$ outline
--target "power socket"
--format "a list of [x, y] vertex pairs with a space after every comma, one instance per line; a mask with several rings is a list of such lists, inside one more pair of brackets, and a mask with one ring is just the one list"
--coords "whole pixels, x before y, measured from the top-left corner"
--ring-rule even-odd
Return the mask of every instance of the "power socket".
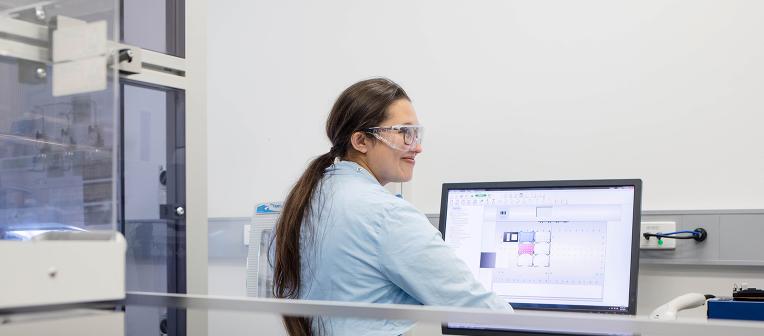
[[666, 221], [664, 222], [641, 222], [640, 239], [640, 249], [654, 249], [658, 250], [671, 249], [676, 249], [676, 239], [659, 239], [655, 237], [650, 237], [649, 240], [644, 238], [643, 233], [667, 233], [676, 231], [676, 222]]

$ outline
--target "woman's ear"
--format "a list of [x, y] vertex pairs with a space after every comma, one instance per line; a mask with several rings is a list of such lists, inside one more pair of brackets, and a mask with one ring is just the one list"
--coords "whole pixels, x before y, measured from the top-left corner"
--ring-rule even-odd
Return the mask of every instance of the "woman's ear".
[[354, 132], [351, 136], [351, 144], [353, 148], [359, 152], [363, 153], [367, 153], [369, 149], [369, 142], [364, 132]]

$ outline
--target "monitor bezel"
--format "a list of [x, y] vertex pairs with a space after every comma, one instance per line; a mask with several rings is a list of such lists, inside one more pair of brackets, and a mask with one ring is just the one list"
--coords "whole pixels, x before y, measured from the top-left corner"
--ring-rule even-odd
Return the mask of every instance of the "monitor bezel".
[[[601, 180], [576, 180], [489, 182], [444, 183], [442, 187], [441, 204], [439, 220], [439, 230], [444, 240], [446, 236], [446, 228], [449, 192], [453, 190], [497, 190], [530, 189], [588, 188], [629, 187], [634, 187], [634, 200], [631, 251], [631, 267], [628, 308], [624, 311], [591, 309], [576, 310], [555, 308], [521, 308], [525, 310], [535, 310], [565, 312], [581, 312], [632, 315], [636, 315], [637, 301], [637, 286], [639, 267], [639, 237], [641, 222], [641, 203], [642, 179], [603, 179]], [[468, 332], [464, 335], [490, 334], [513, 331], [507, 330], [460, 328], [450, 328], [444, 323], [442, 329], [444, 334], [449, 333]]]

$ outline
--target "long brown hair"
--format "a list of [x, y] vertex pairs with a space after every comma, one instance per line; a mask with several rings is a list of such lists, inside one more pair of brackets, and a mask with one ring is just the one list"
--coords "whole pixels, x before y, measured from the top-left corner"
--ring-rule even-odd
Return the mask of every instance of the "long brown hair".
[[[276, 225], [274, 238], [275, 248], [275, 256], [273, 282], [273, 295], [277, 298], [298, 299], [302, 285], [301, 280], [301, 231], [312, 228], [303, 227], [304, 220], [312, 215], [311, 205], [315, 191], [319, 188], [325, 169], [331, 165], [336, 157], [344, 157], [351, 148], [350, 141], [351, 135], [359, 130], [380, 125], [387, 117], [387, 108], [396, 100], [409, 98], [405, 91], [397, 84], [387, 78], [373, 78], [356, 83], [344, 90], [334, 104], [326, 122], [326, 133], [332, 146], [328, 153], [319, 156], [312, 161], [288, 194]], [[284, 316], [284, 324], [290, 336], [309, 336], [321, 334], [321, 330], [312, 330], [313, 318]]]

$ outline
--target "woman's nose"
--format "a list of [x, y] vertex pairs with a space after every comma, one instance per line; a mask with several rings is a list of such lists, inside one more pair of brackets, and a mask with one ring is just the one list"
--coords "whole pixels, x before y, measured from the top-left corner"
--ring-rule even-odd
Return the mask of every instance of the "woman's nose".
[[417, 153], [421, 153], [423, 150], [421, 142], [420, 144], [418, 144], [414, 147], [413, 152]]

